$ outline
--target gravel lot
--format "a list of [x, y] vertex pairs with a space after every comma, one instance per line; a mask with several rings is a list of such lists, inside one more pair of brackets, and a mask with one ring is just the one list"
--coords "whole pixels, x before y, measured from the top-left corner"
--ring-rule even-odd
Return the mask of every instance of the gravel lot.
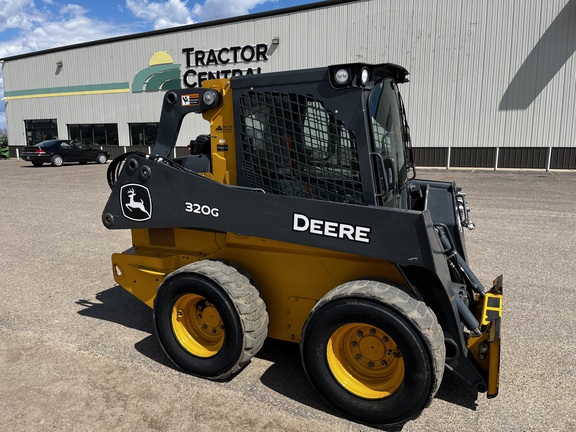
[[[34, 168], [31, 164], [12, 159], [0, 162], [1, 195], [0, 200], [0, 430], [21, 431], [135, 430], [258, 431], [363, 431], [376, 430], [339, 418], [312, 390], [301, 367], [297, 345], [269, 340], [245, 370], [228, 382], [215, 383], [181, 373], [173, 368], [153, 336], [151, 310], [116, 285], [112, 277], [110, 255], [130, 247], [130, 232], [105, 230], [99, 218], [109, 193], [105, 177], [106, 166], [92, 164]], [[499, 398], [487, 400], [447, 373], [435, 400], [419, 419], [405, 424], [402, 431], [576, 431], [576, 341], [574, 337], [576, 296], [576, 229], [575, 172], [452, 170], [418, 170], [419, 178], [455, 180], [467, 192], [477, 230], [466, 233], [471, 267], [486, 285], [503, 272], [505, 285], [501, 386]]]

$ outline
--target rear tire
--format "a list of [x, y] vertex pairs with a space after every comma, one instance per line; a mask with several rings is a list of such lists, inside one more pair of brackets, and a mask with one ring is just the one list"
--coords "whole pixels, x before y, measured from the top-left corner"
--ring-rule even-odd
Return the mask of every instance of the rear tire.
[[55, 167], [59, 167], [63, 165], [63, 159], [61, 155], [55, 154], [57, 155], [53, 155], [51, 159], [51, 165]]
[[261, 348], [267, 336], [268, 326], [268, 316], [265, 305], [258, 292], [248, 279], [234, 268], [221, 262], [206, 260], [184, 266], [168, 276], [158, 289], [154, 304], [154, 322], [158, 339], [164, 351], [174, 364], [186, 372], [206, 378], [220, 380], [228, 378], [242, 369]]
[[323, 398], [340, 413], [362, 423], [384, 425], [400, 424], [417, 417], [430, 403], [439, 387], [443, 375], [445, 359], [445, 349], [443, 333], [434, 314], [424, 303], [413, 298], [399, 289], [380, 282], [363, 280], [346, 283], [334, 289], [321, 299], [313, 309], [304, 326], [301, 347], [303, 366], [310, 381]]

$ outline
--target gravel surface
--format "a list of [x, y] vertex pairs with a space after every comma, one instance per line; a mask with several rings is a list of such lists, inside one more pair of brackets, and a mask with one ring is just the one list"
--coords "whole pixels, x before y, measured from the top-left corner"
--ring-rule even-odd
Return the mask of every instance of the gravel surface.
[[[130, 248], [130, 232], [106, 230], [99, 219], [109, 193], [105, 177], [106, 166], [92, 164], [34, 168], [28, 163], [12, 159], [0, 162], [0, 275], [0, 430], [21, 431], [135, 430], [258, 431], [361, 431], [378, 430], [342, 419], [326, 406], [309, 385], [300, 363], [298, 345], [270, 340], [242, 373], [227, 382], [216, 383], [175, 371], [153, 335], [151, 310], [114, 283], [109, 255]], [[576, 324], [573, 309], [576, 305], [576, 231], [575, 172], [458, 170], [418, 170], [419, 178], [456, 181], [467, 193], [477, 230], [467, 233], [468, 261], [485, 286], [503, 272], [505, 292], [500, 396], [491, 400], [473, 391], [448, 372], [432, 405], [417, 419], [400, 428], [404, 431], [576, 431], [576, 341], [571, 332]]]

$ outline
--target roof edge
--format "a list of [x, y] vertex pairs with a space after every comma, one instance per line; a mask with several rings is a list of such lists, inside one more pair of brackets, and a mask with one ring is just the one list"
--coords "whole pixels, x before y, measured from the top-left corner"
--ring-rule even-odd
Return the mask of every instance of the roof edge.
[[325, 0], [312, 3], [275, 10], [243, 15], [227, 18], [162, 29], [114, 37], [70, 45], [62, 46], [51, 48], [45, 50], [29, 52], [12, 56], [0, 58], [0, 61], [4, 62], [62, 51], [72, 50], [99, 45], [149, 37], [178, 32], [222, 25], [288, 14], [292, 13], [317, 9], [348, 3], [356, 2], [359, 0]]

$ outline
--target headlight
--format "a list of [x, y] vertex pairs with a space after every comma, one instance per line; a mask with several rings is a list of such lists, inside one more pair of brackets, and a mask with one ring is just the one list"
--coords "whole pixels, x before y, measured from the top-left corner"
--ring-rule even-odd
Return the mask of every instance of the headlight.
[[370, 76], [370, 72], [368, 68], [362, 68], [361, 72], [360, 73], [360, 81], [362, 85], [365, 85], [369, 80]]
[[334, 73], [334, 78], [335, 82], [339, 85], [345, 85], [349, 83], [350, 79], [350, 71], [347, 69], [339, 69]]

